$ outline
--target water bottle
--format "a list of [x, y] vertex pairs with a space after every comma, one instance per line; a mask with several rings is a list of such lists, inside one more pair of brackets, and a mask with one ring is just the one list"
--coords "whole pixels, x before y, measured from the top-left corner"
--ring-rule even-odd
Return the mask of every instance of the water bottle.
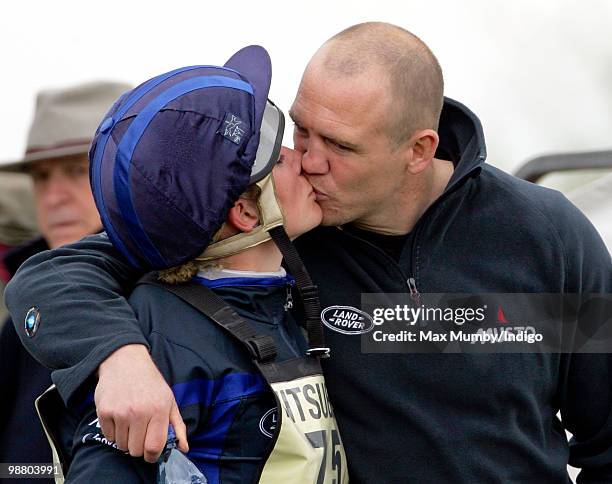
[[167, 442], [158, 462], [158, 469], [157, 484], [207, 484], [206, 478], [192, 462], [182, 453], [178, 449], [176, 444], [177, 440], [173, 427], [169, 425]]

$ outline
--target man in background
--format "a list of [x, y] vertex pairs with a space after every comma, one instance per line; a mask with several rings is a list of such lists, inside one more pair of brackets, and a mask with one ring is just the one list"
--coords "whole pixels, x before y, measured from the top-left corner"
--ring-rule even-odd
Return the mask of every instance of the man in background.
[[[7, 252], [2, 259], [9, 278], [27, 258], [39, 252], [73, 242], [100, 230], [101, 224], [89, 185], [87, 153], [97, 125], [117, 97], [131, 87], [125, 84], [112, 82], [91, 82], [73, 87], [41, 91], [37, 98], [34, 118], [29, 131], [25, 156], [19, 161], [0, 165], [0, 171], [28, 173], [32, 181], [34, 192], [34, 207], [41, 236]], [[0, 462], [23, 463], [51, 463], [51, 453], [35, 411], [34, 400], [51, 384], [50, 371], [34, 360], [21, 344], [12, 324], [4, 324], [0, 336], [0, 386], [4, 394], [0, 402]]]

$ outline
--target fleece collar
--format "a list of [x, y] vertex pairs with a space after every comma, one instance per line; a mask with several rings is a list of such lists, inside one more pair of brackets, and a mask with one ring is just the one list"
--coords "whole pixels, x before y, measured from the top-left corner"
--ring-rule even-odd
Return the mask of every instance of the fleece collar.
[[452, 99], [445, 97], [439, 125], [438, 133], [440, 137], [440, 142], [435, 157], [453, 162], [455, 169], [445, 191], [450, 191], [462, 180], [469, 176], [474, 176], [478, 175], [486, 159], [486, 146], [482, 126], [477, 116], [464, 105]]

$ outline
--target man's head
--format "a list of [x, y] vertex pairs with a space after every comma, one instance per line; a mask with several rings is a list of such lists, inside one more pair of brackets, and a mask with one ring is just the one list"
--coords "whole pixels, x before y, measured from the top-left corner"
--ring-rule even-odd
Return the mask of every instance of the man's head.
[[307, 67], [290, 113], [295, 123], [294, 138], [295, 149], [303, 153], [303, 170], [315, 189], [324, 214], [324, 225], [339, 225], [354, 221], [368, 227], [384, 226], [388, 219], [401, 216], [403, 206], [408, 199], [417, 203], [428, 182], [428, 174], [438, 141], [436, 130], [443, 102], [443, 82], [441, 70], [434, 56], [424, 43], [414, 35], [396, 26], [380, 23], [367, 23], [354, 26], [334, 36], [319, 49]]
[[30, 163], [26, 169], [33, 181], [36, 211], [39, 229], [49, 246], [53, 248], [73, 242], [100, 229], [101, 223], [90, 189], [88, 171], [88, 159], [86, 154], [78, 154], [52, 159], [40, 160]]
[[89, 186], [87, 153], [98, 123], [117, 97], [131, 87], [129, 85], [111, 82], [92, 82], [72, 87], [40, 91], [37, 97], [36, 111], [28, 136], [26, 154], [21, 161], [0, 166], [1, 170], [27, 172], [33, 180], [35, 205], [39, 229], [49, 246], [53, 248], [75, 241], [100, 229], [101, 223]]

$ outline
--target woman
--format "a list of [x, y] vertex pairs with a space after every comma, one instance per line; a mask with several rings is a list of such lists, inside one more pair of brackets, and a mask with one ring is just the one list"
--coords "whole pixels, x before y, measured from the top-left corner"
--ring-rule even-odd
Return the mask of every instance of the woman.
[[[267, 99], [271, 74], [270, 58], [262, 47], [253, 46], [240, 50], [223, 67], [199, 66], [181, 69], [153, 78], [120, 98], [99, 127], [90, 153], [92, 190], [106, 231], [113, 244], [136, 266], [157, 271], [160, 277], [149, 277], [136, 287], [130, 300], [150, 345], [152, 357], [174, 392], [189, 434], [189, 457], [210, 482], [348, 482], [343, 448], [317, 360], [327, 355], [318, 318], [307, 320], [308, 344], [287, 311], [292, 304], [292, 287], [296, 284], [280, 265], [284, 254], [297, 279], [305, 314], [319, 314], [316, 292], [289, 241], [321, 223], [322, 215], [311, 186], [302, 174], [298, 153], [280, 146], [284, 125], [282, 112]], [[70, 409], [77, 419], [67, 480], [71, 482], [149, 482], [155, 478], [158, 466], [127, 456], [100, 433], [95, 405], [90, 397], [83, 405]]]

